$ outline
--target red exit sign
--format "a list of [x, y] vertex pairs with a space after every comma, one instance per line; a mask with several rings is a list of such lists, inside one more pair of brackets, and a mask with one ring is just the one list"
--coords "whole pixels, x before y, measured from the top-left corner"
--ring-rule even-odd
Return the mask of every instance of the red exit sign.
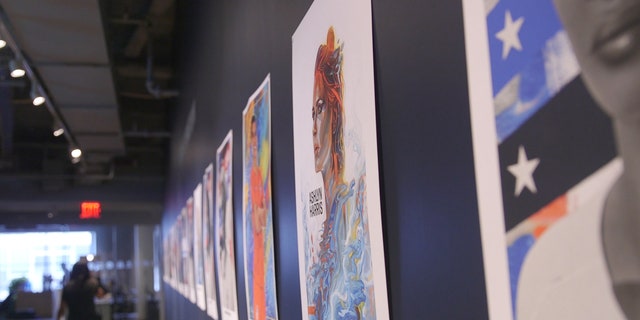
[[81, 208], [80, 219], [97, 219], [101, 218], [101, 203], [99, 202], [82, 202], [81, 204]]

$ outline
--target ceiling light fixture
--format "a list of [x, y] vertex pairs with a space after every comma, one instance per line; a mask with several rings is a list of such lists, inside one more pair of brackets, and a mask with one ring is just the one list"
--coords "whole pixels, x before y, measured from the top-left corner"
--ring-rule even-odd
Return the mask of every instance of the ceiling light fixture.
[[38, 106], [42, 105], [45, 101], [44, 97], [41, 93], [42, 91], [40, 87], [35, 83], [33, 83], [31, 89], [30, 96], [32, 100], [32, 102], [34, 106]]
[[5, 47], [7, 43], [6, 42], [5, 40], [1, 39], [0, 40], [0, 49]]
[[54, 129], [53, 134], [56, 137], [58, 137], [64, 134], [64, 129], [62, 128], [56, 128], [58, 129]]
[[17, 59], [13, 59], [9, 61], [10, 76], [14, 78], [18, 78], [23, 77], [26, 73], [26, 72], [23, 65], [21, 61]]
[[71, 151], [71, 155], [73, 159], [77, 159], [81, 157], [82, 153], [82, 152], [79, 148], [75, 148]]
[[71, 158], [71, 162], [74, 164], [76, 164], [80, 162], [81, 160], [82, 152], [79, 148], [75, 147], [70, 151]]
[[53, 124], [53, 135], [56, 137], [58, 137], [64, 134], [65, 131], [64, 128], [61, 123], [60, 120], [56, 119]]

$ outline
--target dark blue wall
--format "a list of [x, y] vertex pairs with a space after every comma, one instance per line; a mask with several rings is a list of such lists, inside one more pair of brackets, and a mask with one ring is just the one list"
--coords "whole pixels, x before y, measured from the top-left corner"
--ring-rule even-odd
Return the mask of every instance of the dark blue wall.
[[[381, 1], [373, 0], [373, 23], [381, 187], [390, 308], [393, 319], [487, 319], [487, 312], [472, 154], [461, 2], [457, 1]], [[241, 320], [247, 318], [243, 275], [241, 178], [242, 111], [248, 98], [269, 72], [272, 85], [272, 168], [277, 293], [280, 319], [301, 319], [301, 314], [295, 216], [291, 74], [291, 37], [312, 1], [270, 0], [216, 1], [194, 0], [178, 4], [180, 30], [177, 45], [182, 46], [180, 100], [176, 113], [172, 150], [172, 164], [162, 228], [167, 231], [197, 184], [229, 129], [234, 129], [234, 193], [238, 295]], [[166, 319], [208, 319], [205, 314], [165, 284]], [[185, 134], [185, 122], [193, 101], [196, 107], [196, 119], [192, 134]]]

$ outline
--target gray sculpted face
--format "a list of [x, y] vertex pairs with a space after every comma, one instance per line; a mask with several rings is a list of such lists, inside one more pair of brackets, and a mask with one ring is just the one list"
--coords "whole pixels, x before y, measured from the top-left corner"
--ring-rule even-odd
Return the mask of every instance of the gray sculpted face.
[[640, 121], [640, 0], [554, 0], [559, 16], [565, 27], [582, 70], [582, 75], [593, 96], [605, 111], [616, 120], [626, 122], [630, 121], [635, 122]]

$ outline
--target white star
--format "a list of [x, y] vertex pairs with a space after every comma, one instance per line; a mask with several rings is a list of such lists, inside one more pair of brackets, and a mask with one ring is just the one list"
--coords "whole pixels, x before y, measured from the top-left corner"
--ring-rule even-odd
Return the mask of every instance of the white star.
[[538, 158], [528, 160], [525, 150], [523, 146], [519, 146], [518, 153], [518, 158], [517, 163], [512, 165], [508, 166], [508, 171], [515, 176], [516, 180], [516, 185], [514, 194], [517, 198], [520, 195], [525, 186], [533, 193], [537, 193], [537, 189], [533, 177], [533, 173], [537, 167], [540, 161]]
[[514, 22], [512, 18], [511, 13], [508, 9], [505, 14], [505, 21], [504, 28], [494, 35], [503, 42], [502, 59], [506, 59], [512, 48], [522, 52], [522, 47], [519, 36], [518, 34], [524, 22], [524, 17], [520, 17]]

